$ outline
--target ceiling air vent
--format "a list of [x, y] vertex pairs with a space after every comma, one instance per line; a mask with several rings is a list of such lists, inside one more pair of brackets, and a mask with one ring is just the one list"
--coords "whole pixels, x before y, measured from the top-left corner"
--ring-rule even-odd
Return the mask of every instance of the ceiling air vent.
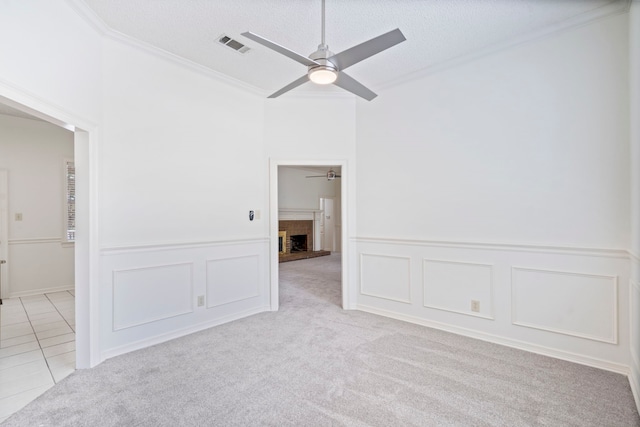
[[240, 41], [235, 40], [224, 34], [218, 38], [218, 41], [224, 45], [229, 47], [238, 52], [243, 54], [250, 50], [250, 48], [239, 42]]

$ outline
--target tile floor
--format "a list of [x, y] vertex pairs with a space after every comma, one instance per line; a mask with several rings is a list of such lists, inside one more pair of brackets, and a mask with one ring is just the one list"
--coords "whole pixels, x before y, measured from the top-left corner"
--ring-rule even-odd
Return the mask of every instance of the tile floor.
[[63, 291], [27, 297], [4, 299], [0, 309], [0, 423], [75, 370], [75, 300], [73, 292]]

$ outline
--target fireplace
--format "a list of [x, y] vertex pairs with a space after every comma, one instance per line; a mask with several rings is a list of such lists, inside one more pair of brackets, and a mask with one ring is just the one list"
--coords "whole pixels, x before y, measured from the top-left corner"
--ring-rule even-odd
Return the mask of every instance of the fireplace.
[[309, 220], [281, 220], [279, 223], [279, 254], [284, 255], [297, 252], [302, 252], [313, 251], [313, 222]]
[[320, 215], [323, 211], [307, 210], [292, 210], [284, 211], [280, 210], [278, 241], [278, 262], [286, 262], [330, 255], [331, 252], [322, 250], [318, 244], [320, 235], [319, 230]]
[[291, 247], [290, 250], [291, 253], [300, 252], [306, 252], [307, 250], [307, 235], [291, 235], [290, 238]]

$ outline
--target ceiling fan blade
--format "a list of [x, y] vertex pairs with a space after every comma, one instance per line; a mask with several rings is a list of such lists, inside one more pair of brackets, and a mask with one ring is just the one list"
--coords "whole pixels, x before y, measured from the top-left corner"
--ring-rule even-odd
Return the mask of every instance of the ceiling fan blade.
[[319, 176], [306, 176], [306, 178], [314, 178], [318, 177], [322, 178], [326, 178], [326, 175], [323, 175]]
[[328, 58], [329, 61], [337, 66], [338, 70], [343, 70], [357, 63], [389, 48], [406, 40], [403, 34], [399, 29], [395, 29], [372, 39], [350, 48]]
[[348, 91], [369, 101], [375, 98], [377, 94], [367, 88], [356, 80], [349, 76], [343, 72], [339, 72], [337, 79], [334, 84]]
[[298, 62], [304, 65], [308, 66], [317, 65], [321, 65], [313, 60], [309, 58], [288, 49], [271, 41], [253, 33], [249, 32], [245, 32], [240, 35], [248, 38], [273, 50]]
[[279, 90], [267, 97], [270, 98], [275, 98], [301, 85], [309, 81], [308, 77], [309, 76], [305, 75], [298, 79]]

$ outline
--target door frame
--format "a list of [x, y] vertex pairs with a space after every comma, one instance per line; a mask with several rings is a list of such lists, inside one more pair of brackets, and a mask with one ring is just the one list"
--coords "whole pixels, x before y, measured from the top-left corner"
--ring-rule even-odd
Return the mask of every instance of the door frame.
[[74, 158], [76, 169], [76, 240], [74, 244], [75, 262], [75, 301], [76, 323], [76, 368], [88, 368], [98, 365], [102, 360], [99, 342], [99, 275], [100, 253], [99, 249], [98, 208], [99, 189], [98, 180], [98, 133], [98, 126], [94, 123], [63, 110], [59, 107], [0, 80], [0, 102], [48, 122], [74, 132]]
[[355, 298], [353, 294], [355, 290], [354, 281], [350, 279], [352, 273], [351, 268], [355, 256], [349, 240], [350, 225], [354, 223], [353, 219], [355, 214], [353, 207], [354, 191], [350, 191], [352, 171], [347, 160], [343, 159], [338, 160], [276, 159], [271, 158], [270, 162], [269, 177], [269, 205], [270, 279], [270, 311], [277, 311], [279, 307], [279, 283], [278, 250], [278, 167], [283, 166], [318, 166], [322, 167], [341, 166], [341, 215], [342, 219], [341, 236], [341, 275], [342, 309], [355, 309]]

